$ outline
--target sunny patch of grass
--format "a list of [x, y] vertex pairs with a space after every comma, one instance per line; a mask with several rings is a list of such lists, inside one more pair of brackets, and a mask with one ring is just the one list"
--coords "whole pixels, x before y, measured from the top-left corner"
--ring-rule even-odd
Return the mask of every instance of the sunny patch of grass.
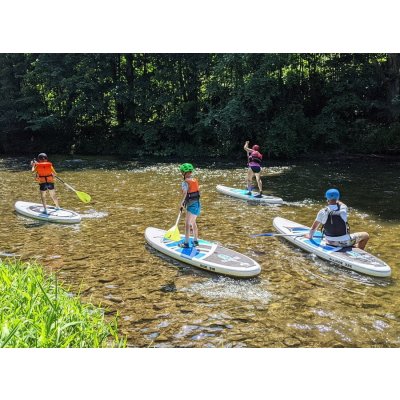
[[47, 275], [41, 266], [32, 262], [21, 262], [17, 260], [0, 260], [0, 347], [23, 348], [61, 348], [68, 347], [79, 348], [126, 347], [126, 342], [118, 336], [116, 319], [112, 323], [105, 322], [103, 310], [92, 305], [81, 302], [79, 298], [71, 296], [58, 282], [55, 275]]

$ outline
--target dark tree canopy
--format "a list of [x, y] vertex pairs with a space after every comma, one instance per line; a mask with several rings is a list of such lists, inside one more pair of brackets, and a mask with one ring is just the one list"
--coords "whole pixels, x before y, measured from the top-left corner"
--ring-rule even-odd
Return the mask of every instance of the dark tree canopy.
[[245, 140], [259, 144], [264, 153], [272, 157], [290, 158], [315, 153], [371, 153], [400, 154], [400, 54], [169, 54], [0, 54], [0, 153], [23, 153], [45, 151], [54, 153], [109, 154], [128, 156], [152, 155], [157, 156], [193, 155], [226, 156], [241, 152]]

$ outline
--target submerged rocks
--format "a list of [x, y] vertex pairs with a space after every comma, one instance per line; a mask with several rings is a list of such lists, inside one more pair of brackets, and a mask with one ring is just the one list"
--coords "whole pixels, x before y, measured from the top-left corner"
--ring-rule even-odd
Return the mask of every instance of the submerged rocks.
[[290, 338], [285, 338], [283, 342], [284, 342], [285, 346], [290, 347], [297, 347], [301, 346], [301, 341], [299, 339], [292, 337], [288, 337]]

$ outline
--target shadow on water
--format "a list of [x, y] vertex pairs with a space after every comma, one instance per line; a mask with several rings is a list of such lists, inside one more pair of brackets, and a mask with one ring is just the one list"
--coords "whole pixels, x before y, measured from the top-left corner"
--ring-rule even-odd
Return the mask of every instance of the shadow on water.
[[302, 162], [285, 165], [290, 168], [283, 168], [279, 174], [272, 174], [264, 178], [265, 186], [271, 185], [275, 188], [284, 188], [282, 196], [286, 202], [296, 203], [309, 199], [314, 202], [323, 204], [325, 191], [330, 187], [337, 187], [341, 193], [341, 199], [350, 207], [354, 207], [374, 218], [378, 218], [382, 220], [395, 222], [400, 220], [400, 203], [396, 201], [400, 188], [400, 161], [394, 161], [386, 162], [374, 160], [350, 160], [352, 161], [318, 163]]

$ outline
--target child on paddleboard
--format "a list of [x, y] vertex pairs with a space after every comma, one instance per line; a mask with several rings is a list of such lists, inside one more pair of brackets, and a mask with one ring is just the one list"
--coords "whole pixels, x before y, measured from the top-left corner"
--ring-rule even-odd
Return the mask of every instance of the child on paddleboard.
[[201, 211], [199, 184], [197, 179], [192, 177], [192, 173], [194, 169], [193, 165], [189, 163], [185, 163], [180, 166], [180, 170], [183, 175], [183, 182], [181, 186], [183, 195], [180, 206], [181, 213], [184, 207], [186, 208], [185, 231], [185, 238], [184, 242], [180, 244], [180, 247], [185, 248], [191, 247], [189, 241], [190, 231], [192, 228], [193, 236], [193, 246], [198, 246], [198, 229], [196, 220]]
[[320, 210], [309, 232], [305, 237], [312, 239], [315, 232], [321, 224], [327, 244], [338, 247], [357, 247], [363, 250], [365, 247], [369, 239], [369, 234], [366, 232], [358, 232], [350, 234], [350, 230], [348, 222], [348, 210], [346, 205], [339, 201], [340, 195], [339, 191], [333, 188], [326, 191], [325, 195], [328, 205], [328, 206]]
[[32, 172], [35, 172], [36, 176], [35, 179], [39, 184], [40, 193], [42, 202], [44, 209], [44, 213], [47, 214], [46, 193], [48, 191], [57, 209], [60, 209], [58, 199], [55, 192], [54, 181], [54, 177], [56, 173], [52, 163], [48, 161], [48, 156], [44, 153], [40, 153], [38, 156], [38, 161], [35, 159], [31, 162]]
[[252, 180], [255, 176], [259, 190], [259, 194], [253, 196], [257, 198], [262, 198], [262, 183], [260, 175], [261, 171], [261, 167], [262, 155], [259, 151], [259, 146], [255, 144], [249, 149], [249, 141], [245, 141], [244, 150], [246, 151], [248, 159], [247, 185], [247, 191], [248, 189], [247, 195], [251, 196], [252, 192]]

